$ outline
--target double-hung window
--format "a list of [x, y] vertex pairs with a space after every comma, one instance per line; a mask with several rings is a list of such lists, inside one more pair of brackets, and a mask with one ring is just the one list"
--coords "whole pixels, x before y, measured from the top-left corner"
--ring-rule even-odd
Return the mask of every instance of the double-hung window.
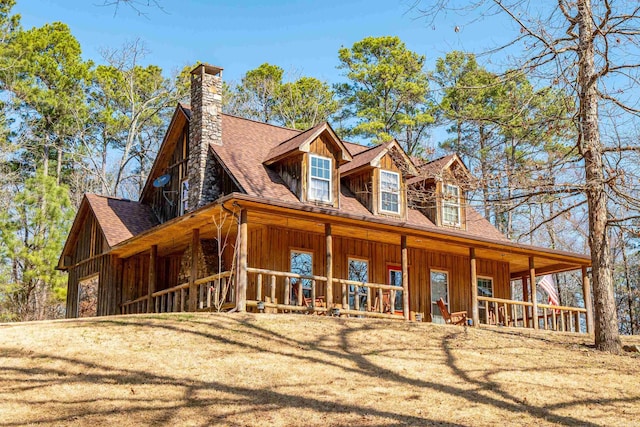
[[400, 181], [399, 174], [395, 172], [380, 170], [380, 197], [381, 203], [380, 208], [382, 212], [396, 213], [400, 213]]
[[332, 159], [314, 155], [310, 155], [310, 162], [309, 189], [309, 199], [311, 200], [323, 202], [332, 202], [332, 197], [331, 190], [332, 184]]
[[461, 209], [460, 208], [460, 189], [458, 186], [447, 184], [443, 184], [443, 204], [442, 208], [443, 214], [443, 225], [460, 226]]

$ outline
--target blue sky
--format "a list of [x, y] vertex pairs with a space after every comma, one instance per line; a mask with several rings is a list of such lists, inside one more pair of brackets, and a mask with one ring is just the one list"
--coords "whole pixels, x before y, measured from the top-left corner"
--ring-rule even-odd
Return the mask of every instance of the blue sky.
[[[14, 11], [21, 14], [23, 27], [28, 28], [55, 21], [61, 21], [69, 25], [74, 36], [80, 41], [85, 58], [100, 62], [100, 48], [118, 48], [124, 43], [138, 38], [144, 41], [150, 52], [144, 61], [161, 66], [168, 73], [199, 60], [223, 67], [225, 80], [237, 80], [247, 71], [265, 62], [279, 65], [287, 71], [312, 76], [332, 82], [340, 81], [340, 71], [336, 69], [338, 49], [342, 46], [349, 46], [367, 36], [398, 35], [410, 49], [427, 56], [428, 66], [432, 67], [435, 59], [454, 49], [476, 51], [495, 43], [495, 26], [486, 25], [465, 26], [462, 18], [439, 19], [435, 26], [428, 25], [409, 10], [411, 0], [399, 1], [362, 0], [354, 1], [327, 1], [293, 0], [269, 1], [159, 0], [165, 11], [150, 8], [146, 17], [140, 16], [125, 6], [121, 6], [114, 17], [115, 8], [100, 6], [105, 0], [18, 0]], [[462, 27], [460, 32], [453, 31], [456, 25]]]

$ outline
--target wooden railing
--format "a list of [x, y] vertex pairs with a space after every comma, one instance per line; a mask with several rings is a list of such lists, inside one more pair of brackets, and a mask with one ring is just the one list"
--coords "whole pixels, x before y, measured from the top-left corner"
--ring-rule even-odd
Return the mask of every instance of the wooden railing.
[[[232, 273], [228, 271], [199, 279], [194, 282], [197, 296], [196, 301], [197, 310], [202, 311], [208, 311], [225, 309], [234, 304], [229, 302], [232, 295], [230, 283]], [[173, 287], [155, 292], [151, 294], [152, 312], [157, 313], [184, 312], [188, 311], [190, 282], [186, 282]], [[134, 300], [123, 303], [121, 307], [122, 314], [148, 313], [149, 296], [145, 295]]]
[[[533, 309], [533, 302], [528, 302], [478, 296], [478, 307], [484, 310], [484, 315], [480, 320], [482, 324], [489, 324], [515, 327], [534, 328]], [[537, 304], [538, 316], [538, 329], [568, 332], [581, 332], [581, 317], [584, 313], [586, 323], [586, 309], [575, 307], [560, 306], [544, 304]]]
[[128, 301], [121, 305], [121, 314], [130, 314], [145, 313], [147, 312], [148, 296], [146, 295], [141, 297], [134, 300]]
[[[383, 318], [404, 319], [403, 315], [393, 313], [393, 305], [396, 291], [402, 291], [402, 287], [340, 279], [333, 279], [333, 283], [341, 284], [340, 303], [335, 304], [331, 301], [326, 301], [325, 295], [319, 295], [318, 289], [326, 289], [328, 279], [324, 276], [302, 275], [294, 273], [254, 268], [248, 268], [247, 271], [251, 276], [250, 282], [255, 283], [256, 297], [247, 301], [247, 307], [258, 307], [277, 312], [294, 312], [327, 313], [332, 307], [338, 310], [340, 315]], [[389, 298], [391, 306], [389, 312], [384, 312], [383, 297], [384, 290], [391, 293]], [[377, 306], [373, 301], [372, 296], [377, 296]], [[280, 288], [278, 293], [278, 283]]]

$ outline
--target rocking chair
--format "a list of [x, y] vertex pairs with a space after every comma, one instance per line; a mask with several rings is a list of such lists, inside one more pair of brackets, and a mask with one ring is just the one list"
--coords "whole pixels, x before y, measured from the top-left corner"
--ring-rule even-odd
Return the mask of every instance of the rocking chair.
[[465, 311], [449, 313], [444, 301], [441, 297], [437, 302], [437, 304], [441, 312], [443, 318], [446, 324], [461, 325], [466, 325], [467, 321], [467, 312]]

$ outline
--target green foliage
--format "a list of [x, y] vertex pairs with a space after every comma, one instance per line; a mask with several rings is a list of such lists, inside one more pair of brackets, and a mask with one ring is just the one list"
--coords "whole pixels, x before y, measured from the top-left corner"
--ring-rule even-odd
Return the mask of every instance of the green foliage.
[[55, 269], [74, 214], [66, 187], [56, 184], [56, 179], [39, 174], [26, 180], [23, 187], [15, 196], [12, 208], [0, 213], [0, 263], [3, 267], [0, 271], [0, 318], [23, 320], [45, 317], [48, 303], [62, 303], [66, 297], [66, 276]]
[[296, 81], [283, 84], [278, 88], [275, 107], [278, 121], [285, 126], [302, 130], [310, 128], [320, 123], [328, 120], [330, 116], [338, 110], [338, 102], [335, 100], [333, 91], [328, 84], [312, 77], [302, 77]]
[[420, 155], [424, 150], [424, 140], [428, 126], [434, 123], [433, 106], [429, 101], [429, 88], [428, 77], [424, 69], [425, 57], [407, 49], [404, 43], [397, 37], [387, 36], [383, 37], [368, 37], [356, 43], [350, 48], [343, 48], [339, 50], [340, 69], [345, 70], [349, 82], [337, 85], [337, 92], [343, 103], [342, 119], [355, 120], [355, 124], [346, 130], [351, 134], [371, 138], [377, 143], [396, 138], [410, 155]]
[[[0, 56], [0, 79], [3, 88], [13, 95], [17, 110], [21, 112], [23, 119], [22, 124], [31, 128], [30, 139], [33, 146], [30, 152], [40, 152], [41, 164], [45, 164], [44, 173], [48, 174], [47, 168], [49, 157], [55, 149], [61, 153], [67, 151], [72, 136], [77, 128], [81, 127], [87, 115], [84, 94], [91, 64], [82, 60], [80, 45], [71, 33], [67, 25], [57, 22], [17, 33], [3, 46]], [[63, 165], [57, 164], [59, 171]]]
[[239, 84], [233, 86], [225, 84], [223, 90], [223, 108], [226, 113], [264, 122], [300, 129], [307, 129], [327, 120], [338, 110], [338, 104], [334, 97], [334, 93], [328, 84], [315, 78], [303, 76], [294, 81], [283, 83], [284, 70], [278, 66], [265, 63], [257, 68], [246, 73]]

